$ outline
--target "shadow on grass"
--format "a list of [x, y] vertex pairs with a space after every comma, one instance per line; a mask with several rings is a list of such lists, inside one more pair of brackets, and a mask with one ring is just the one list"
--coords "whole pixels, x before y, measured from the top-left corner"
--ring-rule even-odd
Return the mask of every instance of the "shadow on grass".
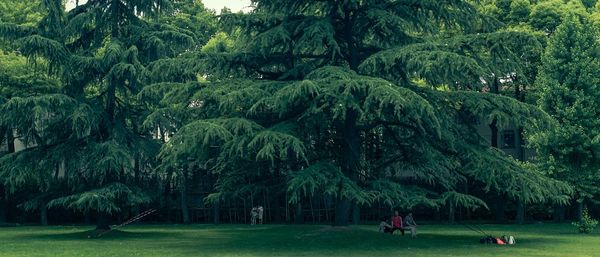
[[424, 232], [414, 239], [408, 234], [404, 236], [383, 234], [375, 231], [356, 228], [337, 228], [333, 227], [309, 228], [300, 228], [289, 227], [288, 229], [282, 228], [274, 228], [270, 230], [259, 231], [247, 230], [225, 230], [219, 232], [230, 236], [227, 241], [203, 237], [196, 238], [188, 241], [182, 241], [175, 245], [165, 245], [164, 247], [191, 255], [204, 251], [228, 255], [242, 255], [246, 254], [266, 256], [275, 253], [282, 255], [293, 255], [313, 253], [320, 255], [330, 252], [334, 253], [340, 250], [354, 253], [383, 252], [432, 250], [441, 253], [448, 253], [456, 250], [465, 251], [480, 249], [507, 249], [512, 247], [523, 248], [539, 248], [560, 243], [565, 240], [553, 238], [551, 239], [530, 237], [519, 239], [519, 244], [515, 246], [489, 245], [480, 244], [479, 239], [484, 236], [476, 234], [446, 234], [435, 231]]
[[45, 240], [67, 240], [65, 241], [74, 240], [116, 240], [139, 239], [139, 238], [151, 240], [159, 240], [165, 238], [171, 238], [180, 234], [178, 233], [163, 231], [128, 231], [114, 230], [102, 235], [98, 237], [98, 232], [94, 230], [89, 230], [85, 231], [72, 232], [58, 233], [37, 233], [17, 235], [14, 237], [19, 237], [24, 239]]
[[517, 236], [517, 246], [488, 245], [480, 244], [479, 240], [483, 235], [457, 229], [443, 229], [435, 227], [423, 227], [417, 238], [412, 239], [408, 233], [404, 236], [399, 234], [393, 235], [379, 233], [374, 228], [364, 226], [343, 228], [327, 226], [288, 226], [284, 225], [264, 226], [193, 226], [135, 226], [127, 228], [123, 231], [116, 230], [97, 238], [87, 238], [95, 232], [91, 230], [84, 231], [80, 230], [42, 231], [20, 234], [14, 236], [26, 240], [74, 242], [88, 242], [92, 243], [117, 242], [137, 248], [146, 249], [151, 256], [152, 249], [165, 250], [175, 256], [226, 256], [230, 255], [261, 256], [339, 256], [343, 253], [352, 256], [396, 255], [400, 252], [426, 253], [432, 255], [446, 255], [450, 253], [458, 255], [467, 255], [479, 252], [508, 254], [520, 249], [543, 249], [549, 246], [568, 242], [566, 238], [542, 236], [543, 234], [531, 234], [521, 237]]

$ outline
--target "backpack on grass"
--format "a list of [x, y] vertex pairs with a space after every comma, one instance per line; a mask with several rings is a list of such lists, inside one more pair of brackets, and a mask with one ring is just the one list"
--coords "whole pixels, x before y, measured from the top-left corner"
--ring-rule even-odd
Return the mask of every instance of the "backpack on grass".
[[497, 242], [496, 238], [495, 238], [491, 236], [487, 236], [485, 237], [480, 239], [480, 243], [485, 244], [496, 244]]
[[511, 245], [515, 244], [515, 240], [513, 236], [509, 236], [507, 243], [510, 245]]

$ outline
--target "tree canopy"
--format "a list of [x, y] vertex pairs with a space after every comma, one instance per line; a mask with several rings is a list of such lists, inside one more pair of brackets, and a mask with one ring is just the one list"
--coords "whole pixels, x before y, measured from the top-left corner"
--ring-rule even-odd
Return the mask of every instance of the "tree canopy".
[[[459, 0], [378, 0], [312, 1], [254, 0], [248, 13], [224, 11], [217, 15], [198, 0], [88, 0], [67, 11], [62, 0], [43, 0], [39, 5], [0, 2], [0, 47], [0, 143], [22, 142], [25, 149], [6, 151], [0, 157], [0, 182], [11, 195], [26, 191], [32, 200], [19, 202], [26, 210], [67, 209], [97, 217], [97, 228], [107, 230], [109, 218], [151, 205], [169, 209], [171, 200], [177, 197], [184, 222], [190, 222], [189, 205], [213, 206], [217, 222], [221, 203], [232, 207], [260, 203], [278, 210], [295, 204], [298, 221], [304, 207], [318, 197], [334, 208], [336, 226], [356, 222], [362, 207], [381, 206], [388, 208], [446, 210], [490, 208], [490, 195], [501, 195], [526, 204], [567, 203], [574, 184], [578, 198], [594, 199], [598, 165], [598, 106], [596, 93], [597, 39], [596, 19], [598, 7], [595, 1]], [[520, 138], [528, 138], [538, 155], [530, 164], [499, 149], [497, 129], [516, 127]], [[24, 11], [18, 15], [6, 12], [6, 6]], [[492, 137], [479, 133], [482, 126], [490, 128]], [[592, 183], [578, 183], [588, 178]]]

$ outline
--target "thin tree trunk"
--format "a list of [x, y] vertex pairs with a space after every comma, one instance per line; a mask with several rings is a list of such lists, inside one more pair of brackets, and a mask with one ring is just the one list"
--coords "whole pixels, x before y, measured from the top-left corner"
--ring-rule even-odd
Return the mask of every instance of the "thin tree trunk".
[[10, 130], [6, 132], [7, 145], [8, 153], [14, 153], [15, 151], [15, 147], [14, 140], [15, 140], [12, 129], [8, 129]]
[[352, 224], [357, 225], [360, 223], [360, 207], [356, 201], [354, 201], [352, 205]]
[[103, 212], [98, 212], [97, 215], [97, 219], [96, 230], [110, 230], [110, 219], [109, 215]]
[[505, 221], [506, 208], [506, 204], [505, 202], [506, 200], [502, 193], [498, 193], [496, 200], [495, 219], [497, 223], [504, 223]]
[[187, 185], [187, 178], [186, 174], [187, 170], [184, 170], [183, 179], [180, 190], [180, 205], [182, 213], [183, 223], [187, 224], [190, 223], [190, 219], [189, 212], [188, 204]]
[[304, 222], [304, 218], [302, 206], [301, 202], [300, 202], [296, 203], [295, 219], [295, 223], [298, 224], [303, 224]]
[[88, 225], [92, 223], [92, 222], [90, 211], [85, 211], [84, 214], [84, 224]]
[[[466, 215], [465, 219], [467, 220], [471, 220], [472, 219], [472, 215], [471, 208], [465, 208], [466, 210]], [[464, 184], [464, 188], [465, 194], [469, 195], [469, 184], [467, 179], [466, 179]]]
[[[491, 123], [489, 125], [491, 132], [491, 146], [497, 148], [498, 148], [498, 133], [497, 120], [493, 119]], [[495, 76], [494, 78], [490, 92], [494, 94], [498, 94], [499, 92], [499, 84], [498, 80]]]
[[578, 221], [581, 220], [583, 213], [584, 206], [583, 201], [579, 201], [575, 200], [574, 203], [574, 216], [573, 218]]
[[45, 203], [40, 206], [40, 222], [42, 226], [47, 226], [48, 224], [48, 210]]
[[[355, 180], [358, 168], [359, 168], [360, 150], [360, 134], [356, 124], [358, 117], [358, 113], [354, 110], [346, 110], [346, 118], [343, 124], [343, 135], [342, 148], [341, 168], [344, 175]], [[343, 187], [340, 183], [339, 188], [338, 196], [336, 200], [336, 209], [334, 226], [345, 226], [349, 225], [350, 215], [351, 200], [344, 197]]]
[[276, 195], [274, 198], [274, 202], [275, 202], [273, 214], [274, 216], [274, 222], [277, 223], [281, 223], [282, 219], [281, 199], [280, 200], [281, 196], [280, 195]]
[[288, 197], [286, 193], [285, 198], [285, 203], [284, 201], [285, 210], [285, 222], [288, 223], [290, 222], [290, 216]]
[[4, 224], [7, 223], [7, 215], [6, 211], [7, 207], [6, 201], [4, 199], [0, 199], [0, 224]]
[[0, 224], [3, 224], [7, 222], [7, 213], [6, 211], [8, 206], [6, 193], [3, 185], [0, 185]]
[[[3, 185], [0, 184], [0, 224], [8, 222], [7, 221], [7, 210], [6, 212], [8, 205], [8, 195], [6, 194], [6, 190]], [[13, 132], [12, 129], [8, 128], [4, 133], [6, 136], [7, 143], [8, 153], [14, 153], [15, 151]], [[1, 139], [0, 142], [2, 141]]]
[[218, 201], [214, 203], [213, 208], [213, 224], [217, 225], [220, 224], [220, 204]]
[[517, 200], [517, 210], [516, 223], [519, 224], [523, 224], [525, 223], [526, 209], [525, 203], [521, 200]]
[[454, 224], [455, 222], [455, 207], [451, 204], [447, 207], [449, 207], [449, 222], [450, 224]]
[[338, 197], [336, 201], [335, 210], [335, 218], [334, 225], [337, 226], [347, 226], [349, 222], [350, 201], [349, 200], [342, 197]]
[[313, 199], [312, 201], [313, 197], [311, 195], [309, 198], [310, 209], [311, 213], [312, 221], [313, 224], [316, 223], [315, 216], [314, 208], [313, 203]]
[[554, 209], [554, 221], [557, 222], [563, 222], [565, 219], [565, 208], [564, 206], [559, 204], [555, 204]]
[[[502, 197], [499, 193], [496, 199], [495, 207], [495, 216], [496, 222], [502, 223], [504, 221], [505, 209], [504, 199]], [[491, 146], [498, 149], [498, 134], [497, 119], [494, 118], [489, 125], [491, 133], [491, 139], [490, 137]], [[499, 94], [499, 81], [495, 76], [494, 78], [491, 89], [490, 88], [491, 93], [495, 94]]]

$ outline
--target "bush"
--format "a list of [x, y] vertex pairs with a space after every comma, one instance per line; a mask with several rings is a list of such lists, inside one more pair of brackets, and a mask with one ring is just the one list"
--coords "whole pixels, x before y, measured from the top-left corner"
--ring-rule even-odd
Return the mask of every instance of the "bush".
[[583, 211], [582, 216], [580, 221], [571, 223], [576, 227], [577, 227], [580, 233], [584, 233], [587, 234], [591, 233], [598, 224], [598, 221], [594, 219], [590, 216], [588, 211], [586, 207]]

